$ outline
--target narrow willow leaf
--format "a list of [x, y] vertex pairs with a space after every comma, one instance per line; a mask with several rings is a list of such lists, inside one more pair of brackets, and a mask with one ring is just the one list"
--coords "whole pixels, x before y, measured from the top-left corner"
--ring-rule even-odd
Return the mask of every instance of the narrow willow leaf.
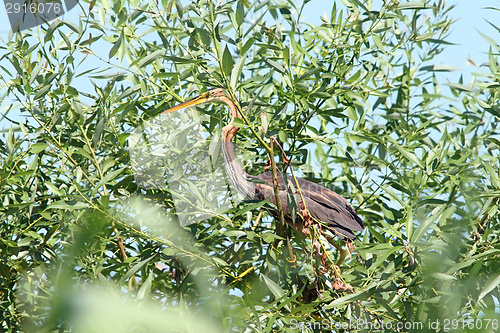
[[176, 63], [185, 64], [194, 64], [204, 62], [203, 60], [193, 59], [189, 58], [185, 58], [176, 56], [165, 56], [165, 59], [170, 60]]
[[49, 27], [44, 37], [44, 42], [46, 43], [53, 38], [52, 37], [52, 36], [55, 30], [56, 29], [62, 25], [62, 22], [59, 20], [55, 20]]
[[430, 224], [439, 218], [444, 209], [444, 206], [438, 206], [432, 211], [431, 216], [430, 216], [424, 221], [420, 223], [418, 227], [415, 231], [411, 240], [413, 243], [418, 242], [425, 232], [429, 227]]
[[47, 206], [46, 210], [51, 209], [63, 209], [74, 210], [78, 210], [89, 207], [87, 203], [75, 201], [67, 201], [61, 200], [52, 203]]
[[216, 257], [213, 257], [212, 260], [219, 266], [229, 266], [229, 264], [220, 258]]
[[480, 294], [479, 294], [477, 302], [481, 301], [484, 297], [500, 285], [500, 270], [496, 272], [489, 278]]
[[267, 12], [266, 10], [263, 10], [260, 14], [258, 18], [254, 21], [247, 31], [244, 33], [243, 37], [245, 37], [251, 32], [252, 32], [255, 26], [260, 23], [260, 22]]
[[415, 9], [431, 9], [435, 8], [434, 6], [426, 4], [425, 2], [405, 2], [407, 3], [402, 3], [398, 4], [397, 8], [398, 10]]
[[73, 22], [69, 21], [62, 21], [62, 23], [68, 27], [80, 36], [81, 34], [80, 28]]
[[233, 125], [237, 127], [246, 127], [246, 125], [243, 120], [238, 118], [234, 118], [232, 122]]
[[46, 85], [39, 90], [34, 97], [35, 100], [37, 100], [41, 98], [46, 95], [48, 91], [49, 91], [51, 87], [50, 85]]
[[346, 304], [361, 298], [361, 294], [362, 296], [364, 294], [360, 291], [358, 291], [353, 293], [336, 299], [332, 302], [324, 307], [323, 306], [323, 310], [325, 310], [333, 308], [337, 308], [342, 306]]
[[461, 70], [461, 68], [449, 65], [431, 65], [429, 66], [424, 66], [420, 68], [420, 71], [443, 72], [448, 72]]
[[137, 294], [137, 299], [141, 299], [150, 294], [152, 284], [153, 276], [154, 276], [153, 272], [150, 272], [147, 279], [144, 282], [139, 290]]
[[285, 294], [283, 290], [280, 288], [278, 284], [277, 284], [272, 280], [266, 276], [264, 275], [262, 275], [262, 277], [269, 289], [275, 297], [277, 299], [281, 298]]
[[45, 143], [35, 143], [37, 144], [33, 144], [30, 149], [31, 152], [36, 154], [42, 151], [49, 146]]
[[124, 283], [127, 280], [134, 274], [143, 267], [143, 266], [154, 258], [155, 258], [155, 255], [153, 255], [139, 262], [130, 269], [128, 270], [126, 274], [125, 273], [121, 279], [120, 278], [119, 285], [120, 285]]
[[226, 45], [223, 53], [222, 60], [222, 68], [223, 72], [225, 75], [229, 75], [231, 72], [233, 68], [233, 59], [231, 54], [229, 50], [227, 45]]
[[124, 167], [117, 170], [107, 172], [101, 180], [97, 183], [92, 192], [94, 193], [102, 186], [113, 180], [125, 170], [125, 168]]
[[183, 15], [184, 9], [180, 0], [175, 0], [175, 3], [179, 19], [182, 19]]
[[278, 132], [278, 136], [281, 142], [286, 143], [288, 141], [288, 137], [285, 131], [281, 130]]
[[141, 89], [141, 85], [139, 84], [132, 87], [127, 88], [118, 98], [118, 100], [121, 100], [135, 93]]
[[123, 38], [123, 34], [121, 34], [115, 42], [110, 50], [108, 57], [111, 58], [117, 53], [121, 46]]
[[62, 192], [55, 186], [50, 182], [45, 182], [45, 186], [54, 194], [61, 197], [64, 196], [64, 193]]
[[275, 61], [268, 59], [264, 59], [264, 60], [267, 64], [275, 69], [279, 72], [283, 74], [287, 73], [286, 72], [285, 68], [279, 63]]
[[251, 210], [262, 207], [268, 203], [269, 198], [265, 199], [267, 200], [260, 201], [254, 202], [256, 203], [248, 204], [246, 205], [237, 211], [234, 216], [238, 216], [242, 215]]
[[413, 222], [413, 214], [412, 210], [408, 210], [408, 215], [406, 219], [406, 233], [407, 239], [412, 239], [414, 223]]
[[457, 278], [455, 276], [447, 274], [436, 272], [434, 273], [433, 273], [430, 275], [436, 279], [441, 280], [447, 281], [445, 280], [457, 280]]
[[166, 15], [167, 20], [168, 20], [172, 12], [172, 8], [175, 1], [176, 0], [162, 0], [162, 5], [166, 12], [167, 16]]
[[283, 240], [285, 239], [271, 232], [267, 232], [267, 233], [262, 234], [262, 238], [265, 243], [270, 243], [274, 241], [276, 239]]
[[452, 88], [459, 89], [457, 90], [463, 91], [477, 93], [481, 92], [479, 91], [481, 90], [463, 84], [447, 83], [445, 84], [449, 86]]
[[235, 65], [233, 69], [232, 68], [230, 83], [231, 89], [236, 90], [239, 79], [242, 72], [244, 63], [246, 59], [246, 58], [243, 54], [238, 60]]
[[492, 46], [498, 51], [500, 51], [500, 47], [497, 42], [487, 35], [483, 33], [480, 31], [478, 31], [481, 36]]
[[235, 17], [237, 25], [237, 27], [239, 27], [243, 24], [245, 12], [244, 14], [244, 6], [242, 2], [240, 2], [242, 1], [238, 2], [236, 10]]
[[[156, 50], [156, 51], [152, 53], [141, 59], [137, 65], [137, 67], [141, 68], [146, 66], [158, 58], [166, 52], [163, 50]], [[133, 65], [135, 64], [131, 64], [131, 66]]]
[[424, 168], [424, 166], [421, 160], [414, 154], [408, 151], [395, 142], [393, 142], [393, 143], [399, 152], [405, 157], [409, 160], [412, 161], [419, 166], [419, 167]]
[[315, 73], [320, 71], [324, 68], [320, 67], [316, 67], [306, 72], [299, 77], [295, 82], [297, 82], [307, 78]]
[[373, 35], [372, 36], [372, 37], [375, 43], [379, 50], [380, 49], [383, 53], [385, 50], [384, 45], [383, 45], [381, 40], [379, 36], [375, 34]]

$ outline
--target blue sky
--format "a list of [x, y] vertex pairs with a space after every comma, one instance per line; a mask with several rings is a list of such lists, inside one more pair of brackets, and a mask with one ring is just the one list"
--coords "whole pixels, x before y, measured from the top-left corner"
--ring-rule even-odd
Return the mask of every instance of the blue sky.
[[[440, 74], [440, 77], [456, 82], [463, 72], [464, 84], [470, 83], [472, 77], [471, 72], [476, 72], [480, 70], [467, 63], [467, 59], [469, 56], [479, 65], [488, 61], [488, 57], [489, 43], [480, 35], [478, 31], [489, 36], [500, 44], [500, 33], [489, 24], [487, 20], [500, 27], [500, 0], [455, 0], [446, 2], [451, 6], [455, 3], [455, 7], [448, 15], [456, 20], [453, 24], [447, 41], [455, 44], [446, 47], [441, 55], [435, 58], [435, 64], [445, 64], [461, 68], [463, 71]], [[333, 1], [317, 0], [313, 0], [306, 5], [304, 12], [304, 21], [312, 22], [318, 25], [321, 24], [319, 17], [324, 15], [325, 11], [329, 17]], [[376, 10], [380, 8], [380, 0], [373, 0], [372, 10]], [[485, 9], [488, 7], [494, 7], [499, 9], [499, 10]], [[341, 5], [341, 1], [337, 1], [337, 6]]]
[[[456, 2], [456, 7], [449, 13], [450, 17], [458, 19], [453, 25], [449, 36], [447, 40], [457, 45], [446, 46], [442, 54], [435, 58], [434, 64], [445, 64], [461, 68], [463, 70], [447, 73], [439, 73], [440, 82], [444, 83], [448, 80], [456, 83], [462, 74], [464, 79], [463, 84], [469, 84], [472, 78], [471, 72], [478, 72], [483, 71], [467, 63], [469, 55], [478, 65], [488, 61], [488, 55], [489, 43], [480, 35], [478, 31], [482, 32], [500, 43], [499, 32], [488, 23], [486, 19], [493, 23], [500, 22], [500, 11], [485, 8], [490, 7], [500, 8], [500, 0], [457, 0], [447, 2], [451, 5]], [[328, 0], [311, 0], [305, 7], [302, 22], [310, 22], [317, 25], [321, 24], [320, 16], [329, 15], [334, 1]], [[10, 27], [4, 5], [0, 5], [0, 39], [7, 41]], [[78, 22], [78, 14], [80, 10], [78, 6], [69, 13], [63, 19], [74, 22]], [[371, 9], [378, 9], [382, 0], [373, 0], [374, 4]], [[338, 8], [342, 6], [342, 1], [337, 1]], [[109, 50], [103, 50], [104, 56], [108, 55]], [[0, 111], [5, 108], [5, 104], [0, 106]], [[187, 3], [190, 0], [182, 0]]]
[[[454, 1], [448, 1], [448, 4], [456, 4], [456, 7], [450, 12], [450, 16], [458, 20], [453, 24], [448, 41], [458, 44], [453, 46], [448, 46], [440, 56], [436, 59], [436, 63], [451, 65], [464, 69], [464, 83], [469, 83], [471, 79], [470, 72], [476, 70], [473, 66], [467, 64], [467, 57], [471, 56], [478, 65], [488, 60], [486, 52], [489, 50], [489, 43], [479, 34], [478, 30], [484, 33], [500, 43], [499, 32], [486, 22], [486, 19], [493, 23], [500, 22], [500, 11], [485, 8], [492, 7], [500, 8], [500, 0], [456, 0]], [[310, 22], [318, 25], [321, 24], [320, 17], [325, 13], [330, 13], [332, 5], [335, 1], [319, 0], [312, 0], [305, 7], [303, 14], [303, 21]], [[5, 41], [8, 38], [10, 27], [4, 5], [0, 5], [0, 38]], [[77, 7], [69, 13], [63, 18], [66, 20], [77, 22], [79, 9]], [[459, 71], [449, 74], [450, 80], [457, 80], [460, 74]], [[375, 0], [372, 8], [376, 10], [382, 0]], [[337, 1], [338, 6], [342, 6], [342, 1]], [[105, 51], [106, 55], [108, 50]]]
[[486, 20], [500, 27], [499, 23], [500, 13], [498, 10], [486, 9], [486, 7], [493, 7], [500, 8], [500, 1], [496, 0], [456, 0], [457, 5], [450, 15], [458, 19], [452, 26], [452, 30], [448, 41], [455, 43], [458, 45], [448, 47], [438, 59], [444, 64], [453, 65], [464, 69], [464, 83], [469, 83], [471, 78], [470, 71], [476, 71], [475, 67], [467, 64], [467, 57], [470, 56], [479, 65], [487, 61], [488, 57], [489, 43], [480, 35], [478, 31], [482, 32], [500, 43], [499, 32], [490, 25]]

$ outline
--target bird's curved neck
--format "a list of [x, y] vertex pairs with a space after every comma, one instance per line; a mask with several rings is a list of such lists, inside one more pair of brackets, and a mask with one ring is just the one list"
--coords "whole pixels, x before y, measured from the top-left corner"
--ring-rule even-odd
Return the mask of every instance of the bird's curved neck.
[[232, 140], [239, 128], [231, 124], [235, 118], [243, 119], [240, 113], [240, 107], [237, 101], [231, 100], [226, 94], [217, 97], [217, 100], [226, 104], [231, 109], [231, 123], [222, 129], [222, 148], [226, 170], [233, 186], [236, 190], [247, 198], [251, 198], [255, 196], [256, 184], [247, 180], [249, 175], [245, 172], [236, 160], [236, 158], [233, 147]]
[[[242, 119], [242, 118], [239, 111], [240, 107], [238, 102], [237, 101], [233, 102], [231, 99], [226, 96], [220, 96], [222, 97], [218, 97], [217, 100], [224, 103], [230, 108], [231, 112], [231, 122], [236, 118]], [[238, 129], [237, 127], [236, 131]]]
[[242, 168], [237, 161], [235, 155], [233, 147], [232, 140], [234, 136], [239, 129], [238, 127], [231, 125], [226, 125], [222, 130], [222, 148], [226, 170], [234, 188], [240, 193], [249, 198], [252, 197], [255, 192], [255, 188], [256, 184], [247, 180], [248, 175]]

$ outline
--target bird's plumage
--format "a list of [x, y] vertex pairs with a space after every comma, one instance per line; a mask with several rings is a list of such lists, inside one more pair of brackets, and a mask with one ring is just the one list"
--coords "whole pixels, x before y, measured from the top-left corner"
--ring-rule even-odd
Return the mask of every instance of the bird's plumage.
[[[307, 207], [312, 217], [326, 224], [328, 229], [343, 239], [354, 239], [355, 237], [352, 231], [361, 231], [364, 227], [363, 222], [345, 199], [336, 193], [322, 186], [307, 180], [297, 178], [297, 183], [291, 176], [287, 181], [292, 183], [293, 187], [289, 185], [287, 190], [282, 174], [277, 174], [278, 182], [279, 194], [284, 212], [288, 223], [298, 230], [297, 226], [292, 225], [290, 210], [287, 203], [287, 197], [288, 193], [293, 194], [295, 198], [295, 202], [300, 203], [303, 197]], [[276, 204], [272, 178], [272, 172], [266, 172], [257, 176], [249, 176], [260, 179], [269, 185], [258, 184], [258, 199], [263, 200], [269, 197], [269, 202]], [[300, 196], [298, 190], [299, 186], [303, 196]], [[295, 219], [300, 222], [300, 216]]]
[[[361, 231], [364, 227], [363, 222], [345, 199], [331, 190], [312, 182], [300, 178], [296, 182], [290, 178], [296, 202], [303, 207], [301, 197], [297, 189], [300, 187], [305, 203], [312, 218], [325, 223], [330, 230], [344, 240], [356, 239], [353, 231]], [[268, 198], [271, 203], [276, 204], [276, 200], [271, 172], [267, 172], [257, 176], [248, 175], [241, 167], [236, 160], [232, 143], [233, 138], [239, 128], [231, 124], [224, 127], [222, 131], [222, 149], [226, 170], [233, 185], [238, 191], [250, 199], [264, 200]], [[199, 96], [165, 111], [165, 113], [200, 104], [214, 101], [227, 104], [231, 110], [232, 118], [241, 118], [239, 108], [226, 94], [223, 89], [212, 89]], [[298, 215], [294, 225], [291, 218], [287, 200], [288, 192], [286, 184], [281, 174], [278, 174], [278, 186], [280, 199], [287, 222], [298, 231], [304, 232], [302, 216]], [[261, 183], [250, 181], [253, 179], [261, 179]], [[275, 217], [277, 212], [271, 212]]]

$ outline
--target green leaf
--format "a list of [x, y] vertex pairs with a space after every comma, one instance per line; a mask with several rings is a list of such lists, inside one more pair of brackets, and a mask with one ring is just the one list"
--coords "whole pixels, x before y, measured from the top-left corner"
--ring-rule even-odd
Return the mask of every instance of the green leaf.
[[382, 50], [380, 51], [385, 52], [385, 49], [379, 36], [375, 34], [373, 36], [372, 34], [373, 41], [374, 39], [375, 44], [379, 50]]
[[179, 19], [182, 19], [184, 10], [180, 0], [175, 0], [175, 3]]
[[243, 37], [245, 37], [253, 31], [253, 30], [260, 22], [266, 14], [268, 12], [265, 10], [263, 10], [260, 14], [259, 16], [252, 24], [244, 34]]
[[[140, 68], [142, 68], [146, 66], [156, 59], [161, 58], [160, 56], [165, 54], [165, 50], [159, 49], [161, 50], [157, 50], [154, 52], [149, 54], [145, 57], [141, 59], [140, 57], [138, 60], [135, 61], [138, 61], [137, 67]], [[130, 65], [132, 66], [136, 65], [135, 64], [135, 62]]]
[[364, 294], [360, 291], [358, 291], [351, 294], [335, 299], [334, 301], [323, 307], [323, 310], [325, 310], [333, 308], [338, 308], [346, 304], [351, 302], [363, 298], [360, 296]]
[[418, 165], [419, 167], [424, 168], [424, 166], [421, 160], [414, 154], [408, 151], [395, 142], [393, 142], [394, 145], [397, 149], [404, 157]]
[[104, 130], [105, 123], [105, 119], [103, 118], [101, 119], [100, 119], [96, 126], [93, 137], [92, 142], [95, 147], [97, 141], [98, 143]]
[[445, 84], [447, 85], [458, 90], [467, 92], [480, 93], [480, 90], [463, 84], [447, 83]]
[[123, 33], [122, 33], [115, 42], [110, 50], [108, 57], [111, 58], [117, 53], [120, 48], [122, 44], [123, 37]]
[[135, 93], [141, 89], [141, 85], [139, 84], [132, 87], [127, 88], [118, 98], [118, 100], [121, 100], [126, 98]]
[[77, 34], [80, 36], [81, 34], [80, 28], [73, 22], [69, 21], [63, 21], [61, 22], [72, 30]]
[[250, 204], [246, 204], [243, 208], [239, 209], [238, 210], [235, 215], [235, 217], [238, 216], [242, 215], [251, 210], [262, 207], [268, 203], [269, 198], [268, 198], [265, 200], [260, 201]]
[[321, 67], [317, 67], [310, 70], [309, 70], [303, 74], [295, 81], [296, 83], [300, 82], [300, 81], [305, 79], [316, 73], [321, 71], [323, 68]]
[[498, 270], [492, 275], [484, 285], [481, 292], [478, 297], [477, 302], [481, 301], [484, 297], [500, 285], [500, 270]]
[[183, 64], [197, 64], [205, 61], [196, 59], [186, 58], [175, 56], [165, 56], [165, 59], [170, 60], [176, 63]]
[[268, 287], [269, 289], [275, 297], [276, 299], [280, 299], [281, 298], [285, 295], [284, 291], [280, 288], [278, 284], [277, 284], [266, 276], [265, 275], [261, 275], [264, 281]]
[[424, 2], [406, 2], [402, 3], [399, 3], [397, 7], [398, 10], [417, 9], [434, 9], [435, 7]]
[[267, 64], [275, 69], [279, 72], [283, 74], [287, 73], [286, 72], [285, 68], [279, 63], [275, 61], [265, 58], [264, 60]]
[[436, 65], [424, 66], [420, 68], [420, 71], [443, 72], [448, 72], [461, 70], [461, 68], [453, 66], [448, 65], [444, 65], [440, 64], [442, 65]]
[[232, 68], [230, 83], [231, 89], [236, 90], [238, 82], [242, 72], [244, 63], [246, 59], [246, 58], [243, 54], [238, 60], [235, 65], [233, 69]]
[[278, 132], [278, 136], [281, 142], [286, 143], [288, 141], [288, 137], [285, 131], [281, 130]]
[[217, 257], [213, 257], [212, 259], [217, 265], [222, 266], [228, 266], [230, 265], [223, 260]]
[[262, 238], [265, 243], [270, 243], [274, 241], [275, 239], [284, 240], [284, 238], [277, 235], [271, 232], [267, 232], [261, 235]]
[[230, 74], [233, 68], [233, 59], [227, 45], [226, 45], [223, 53], [222, 62], [222, 70], [223, 72], [226, 76]]
[[413, 235], [412, 242], [418, 242], [428, 228], [429, 228], [430, 224], [439, 218], [441, 214], [444, 210], [445, 206], [439, 206], [434, 209], [429, 217], [424, 221], [420, 223], [418, 227], [415, 231]]
[[34, 97], [35, 100], [37, 100], [45, 96], [50, 89], [51, 88], [50, 84], [46, 84], [48, 85], [42, 87], [36, 94]]
[[119, 285], [121, 285], [126, 281], [133, 275], [138, 271], [145, 265], [154, 258], [155, 258], [155, 255], [153, 255], [149, 257], [143, 260], [142, 260], [136, 264], [130, 269], [128, 270], [126, 274], [123, 275], [119, 282]]
[[144, 282], [139, 290], [137, 295], [137, 299], [142, 299], [150, 293], [154, 274], [151, 272], [148, 276], [148, 277]]
[[477, 32], [492, 46], [498, 51], [500, 50], [500, 48], [497, 42], [493, 39], [487, 35], [483, 33], [480, 31]]
[[244, 7], [242, 2], [240, 0], [237, 4], [237, 6], [235, 16], [236, 22], [239, 28], [241, 26], [244, 20]]
[[457, 280], [457, 278], [455, 276], [443, 273], [437, 272], [433, 273], [432, 272], [431, 276], [436, 279], [445, 281], [452, 280]]
[[50, 182], [44, 182], [45, 186], [54, 194], [61, 197], [64, 196], [64, 193], [60, 191], [60, 189], [55, 186]]
[[30, 151], [35, 154], [36, 154], [44, 150], [48, 147], [48, 144], [44, 143], [36, 143], [31, 146]]
[[47, 30], [47, 31], [44, 37], [44, 42], [46, 43], [50, 40], [52, 39], [53, 34], [55, 30], [56, 29], [62, 25], [62, 23], [60, 20], [56, 20], [54, 21], [53, 21]]
[[47, 206], [46, 210], [51, 209], [61, 209], [78, 210], [83, 209], [88, 207], [90, 206], [86, 203], [73, 200], [69, 200], [67, 201], [63, 200], [59, 200], [52, 203]]
[[232, 122], [233, 125], [237, 127], [246, 127], [246, 125], [242, 119], [238, 118], [234, 118]]

